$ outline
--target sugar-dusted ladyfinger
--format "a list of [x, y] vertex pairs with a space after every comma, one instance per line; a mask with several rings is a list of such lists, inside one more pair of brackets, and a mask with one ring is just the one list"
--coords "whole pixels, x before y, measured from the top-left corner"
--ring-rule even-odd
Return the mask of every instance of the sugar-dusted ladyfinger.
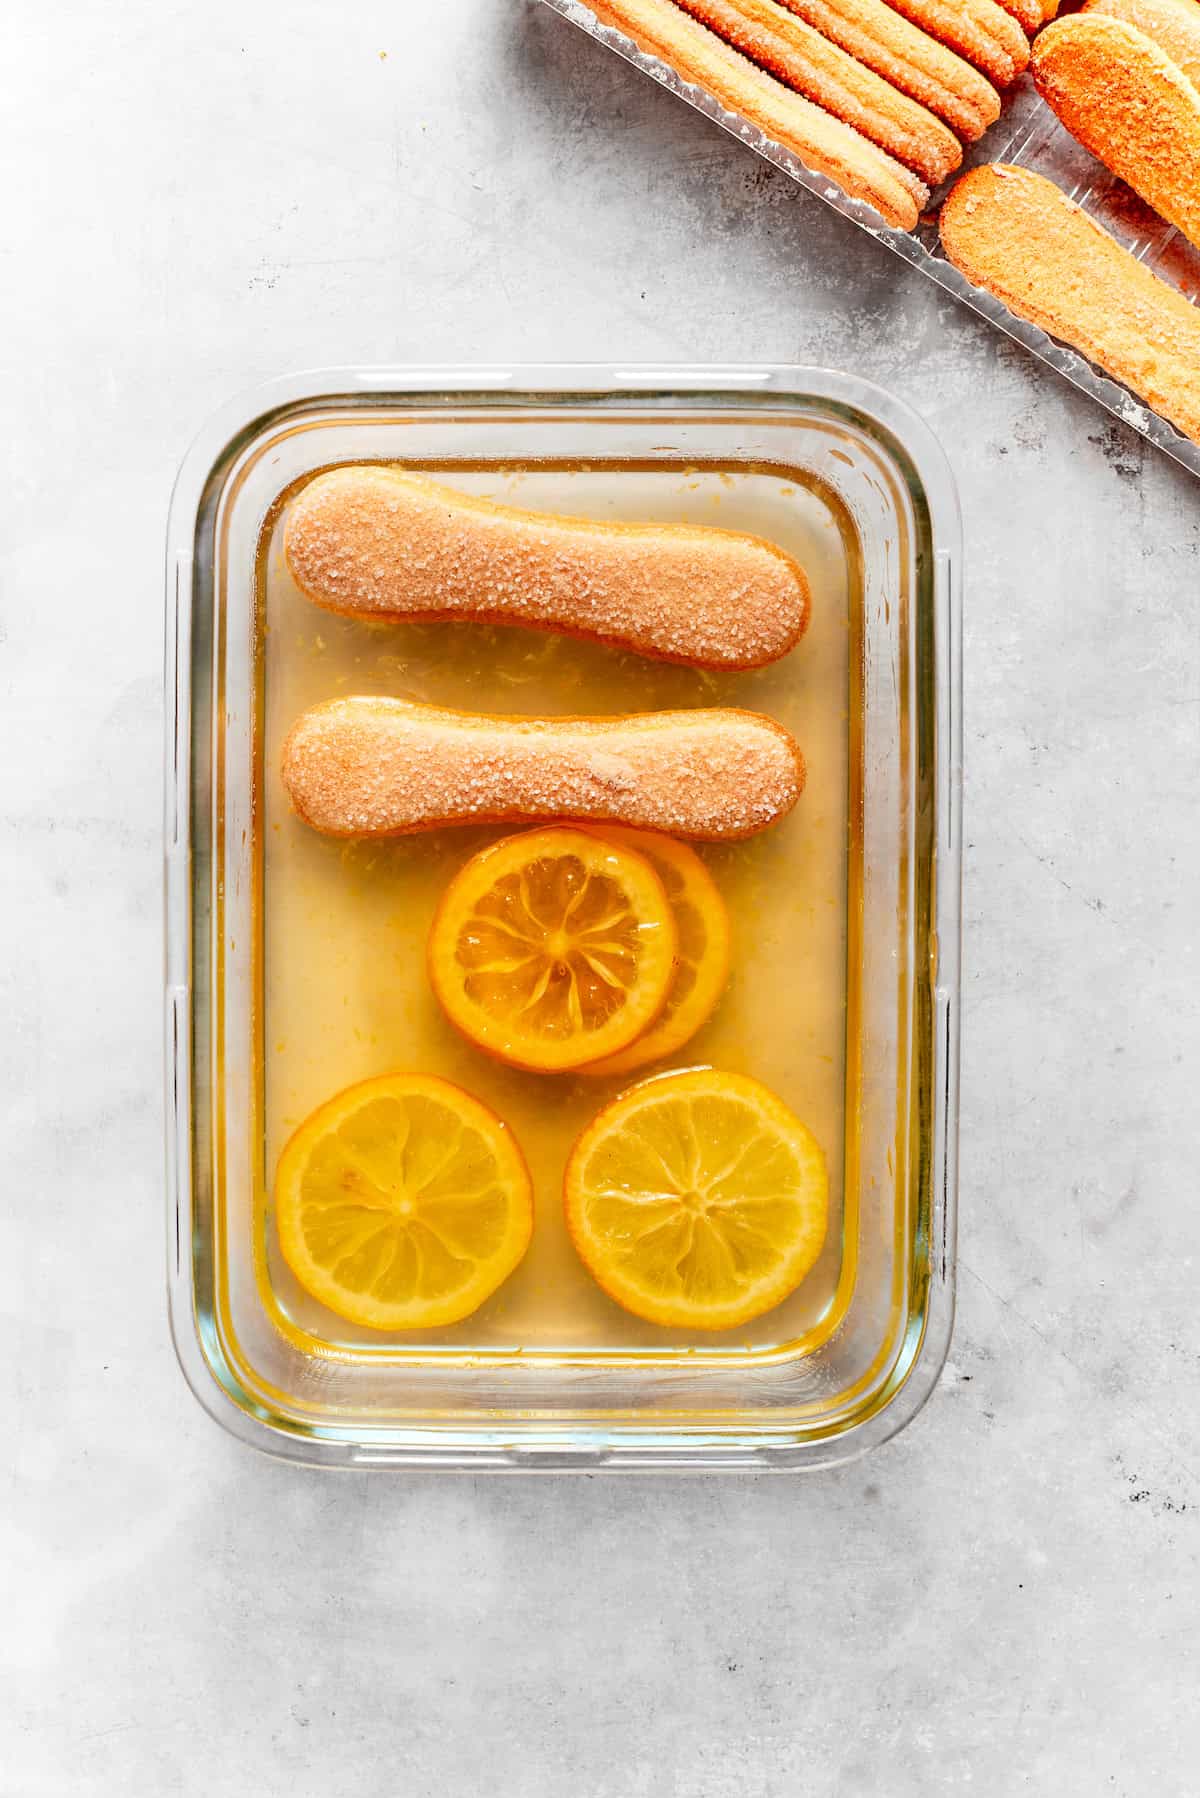
[[1029, 43], [1017, 20], [996, 0], [889, 0], [890, 4], [908, 20], [975, 65], [998, 87], [1007, 87], [1029, 64]]
[[715, 669], [744, 669], [767, 664], [792, 648], [806, 628], [810, 607], [809, 584], [801, 566], [772, 542], [738, 532], [686, 525], [608, 523], [499, 506], [407, 471], [357, 463], [318, 475], [297, 494], [285, 522], [284, 547], [287, 564], [300, 589], [321, 606], [346, 614], [403, 620], [461, 619], [521, 625], [614, 643], [655, 659]]
[[1037, 88], [1068, 131], [1195, 245], [1200, 246], [1200, 93], [1165, 50], [1136, 27], [1098, 11], [1064, 17], [1046, 29], [1035, 41], [1032, 67]]
[[1195, 86], [1200, 90], [1200, 0], [1086, 0], [1084, 12], [1104, 14], [1134, 27], [1151, 39], [1171, 58]]
[[953, 132], [924, 106], [910, 98], [773, 0], [677, 0], [682, 9], [720, 35], [728, 43], [795, 90], [850, 125], [935, 186], [961, 166], [963, 149]]
[[1185, 434], [1200, 443], [1200, 309], [1153, 274], [1047, 179], [1024, 168], [996, 164], [973, 170], [958, 181], [940, 210], [940, 233], [947, 256], [974, 285], [998, 296], [1011, 311], [1076, 349], [1135, 392]]
[[1001, 98], [995, 87], [968, 62], [901, 16], [882, 0], [780, 0], [787, 10], [949, 124], [964, 143], [974, 143], [1001, 114]]
[[511, 718], [464, 712], [383, 697], [352, 697], [328, 702], [301, 715], [285, 743], [280, 770], [296, 812], [314, 829], [336, 837], [398, 836], [455, 825], [559, 819], [614, 823], [702, 840], [732, 840], [755, 834], [782, 818], [795, 804], [804, 786], [805, 766], [799, 748], [785, 728], [766, 716], [731, 708], [699, 709], [599, 718]]
[[798, 157], [808, 168], [838, 184], [848, 196], [868, 203], [890, 227], [913, 230], [929, 198], [928, 186], [918, 176], [854, 129], [768, 75], [669, 0], [587, 0], [598, 20], [620, 29], [644, 50], [670, 65], [688, 81], [705, 89], [727, 109], [741, 116]]

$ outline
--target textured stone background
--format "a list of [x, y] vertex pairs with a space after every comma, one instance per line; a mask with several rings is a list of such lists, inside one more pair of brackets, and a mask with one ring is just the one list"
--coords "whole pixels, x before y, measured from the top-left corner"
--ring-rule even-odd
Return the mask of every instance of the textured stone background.
[[[4, 1423], [0, 1780], [2, 1798], [505, 1794], [531, 1798], [762, 1798], [777, 1794], [1193, 1794], [1200, 1790], [1196, 1656], [1200, 1546], [1197, 876], [1200, 872], [1200, 492], [1196, 483], [831, 212], [530, 0], [298, 0], [227, 9], [176, 0], [14, 2], [3, 60], [3, 548], [0, 563], [0, 1316]], [[175, 1370], [164, 1319], [160, 1089], [160, 549], [171, 476], [192, 432], [229, 393], [298, 366], [405, 359], [787, 359], [855, 369], [904, 393], [940, 432], [961, 483], [966, 532], [967, 839], [960, 1325], [942, 1386], [912, 1431], [868, 1462], [808, 1480], [330, 1478], [273, 1464], [234, 1445], [203, 1416]]]

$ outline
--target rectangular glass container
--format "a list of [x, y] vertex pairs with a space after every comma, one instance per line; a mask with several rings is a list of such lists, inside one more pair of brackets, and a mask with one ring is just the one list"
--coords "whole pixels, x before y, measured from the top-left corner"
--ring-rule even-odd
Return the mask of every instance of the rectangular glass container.
[[[524, 1468], [806, 1468], [833, 1463], [887, 1438], [920, 1408], [945, 1358], [953, 1314], [960, 857], [959, 521], [952, 477], [930, 432], [902, 403], [853, 377], [800, 368], [561, 368], [341, 370], [286, 379], [233, 404], [211, 422], [185, 459], [171, 506], [167, 567], [168, 760], [166, 805], [169, 1284], [173, 1335], [185, 1375], [204, 1406], [240, 1438], [290, 1458], [320, 1464]], [[357, 689], [512, 713], [618, 712], [671, 705], [747, 704], [787, 722], [807, 755], [810, 780], [796, 813], [762, 838], [704, 851], [730, 903], [737, 943], [732, 986], [709, 1027], [679, 1058], [755, 1073], [779, 1092], [824, 1142], [831, 1173], [831, 1230], [821, 1261], [793, 1296], [750, 1327], [708, 1337], [653, 1328], [619, 1310], [590, 1281], [566, 1240], [558, 1189], [572, 1137], [621, 1084], [526, 1075], [485, 1062], [447, 1028], [424, 987], [422, 942], [436, 896], [465, 856], [499, 830], [450, 830], [389, 843], [335, 844], [292, 816], [277, 774], [280, 740], [305, 705]], [[748, 529], [778, 540], [806, 565], [814, 588], [813, 624], [798, 650], [766, 671], [715, 676], [517, 629], [364, 623], [314, 609], [293, 587], [278, 538], [289, 495], [318, 469], [357, 460], [398, 463], [501, 501], [596, 517], [676, 519]], [[476, 1315], [449, 1329], [390, 1337], [342, 1323], [296, 1286], [275, 1244], [269, 1194], [280, 1144], [306, 1113], [342, 1086], [401, 1065], [454, 1078], [510, 1120], [532, 1163], [537, 1223], [527, 1261]]]
[[[1200, 476], [1200, 448], [1144, 403], [1137, 394], [1039, 327], [1014, 315], [1000, 299], [973, 286], [946, 257], [940, 242], [938, 211], [957, 174], [934, 193], [928, 209], [912, 232], [887, 228], [872, 207], [806, 167], [795, 155], [744, 118], [726, 110], [714, 96], [638, 45], [617, 28], [600, 23], [584, 0], [544, 0], [552, 9], [731, 133], [915, 267], [1192, 472]], [[1194, 303], [1200, 303], [1200, 250], [1159, 216], [1070, 135], [1039, 96], [1028, 73], [1007, 90], [1000, 118], [964, 156], [964, 169], [983, 163], [1009, 163], [1030, 169], [1056, 184], [1139, 261]]]

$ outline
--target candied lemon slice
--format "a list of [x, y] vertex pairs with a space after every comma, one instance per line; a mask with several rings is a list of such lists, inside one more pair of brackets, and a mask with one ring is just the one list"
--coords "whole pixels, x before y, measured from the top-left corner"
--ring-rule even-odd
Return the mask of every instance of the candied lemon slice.
[[475, 855], [453, 880], [437, 910], [429, 942], [428, 963], [432, 987], [452, 1022], [479, 1047], [516, 1066], [540, 1072], [565, 1071], [625, 1048], [654, 1021], [666, 1001], [673, 973], [677, 931], [663, 884], [645, 857], [584, 830], [554, 826], [503, 839]]
[[563, 1190], [568, 1228], [579, 1254], [597, 1282], [623, 1307], [655, 1324], [715, 1331], [739, 1326], [777, 1305], [809, 1273], [821, 1250], [827, 1229], [828, 1183], [823, 1152], [804, 1124], [767, 1088], [749, 1077], [712, 1070], [696, 1070], [654, 1077], [635, 1086], [602, 1111], [577, 1140], [568, 1162]]
[[606, 840], [640, 853], [648, 860], [663, 883], [675, 920], [677, 935], [676, 959], [666, 1001], [655, 1022], [625, 1050], [586, 1065], [582, 1072], [597, 1076], [622, 1075], [668, 1056], [684, 1045], [710, 1017], [727, 983], [730, 959], [730, 931], [728, 914], [721, 894], [700, 856], [686, 844], [656, 833], [606, 827], [598, 833]]
[[532, 1231], [532, 1189], [523, 1156], [506, 1124], [481, 1103], [448, 1081], [418, 1074], [395, 1073], [352, 1086], [324, 1104], [303, 1123], [283, 1149], [273, 1194], [280, 1244], [287, 1263], [304, 1289], [343, 1318], [379, 1330], [421, 1329], [453, 1323], [471, 1314], [511, 1273], [525, 1254]]

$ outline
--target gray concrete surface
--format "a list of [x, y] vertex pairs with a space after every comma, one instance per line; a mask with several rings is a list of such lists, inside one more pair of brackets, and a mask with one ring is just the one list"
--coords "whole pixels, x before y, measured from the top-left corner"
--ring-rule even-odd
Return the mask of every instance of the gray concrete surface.
[[[361, 0], [356, 7], [131, 0], [116, 9], [14, 0], [3, 59], [3, 551], [0, 563], [0, 1383], [3, 1399], [0, 1793], [5, 1798], [308, 1798], [309, 1794], [634, 1798], [957, 1793], [1171, 1798], [1200, 1791], [1196, 1658], [1200, 1545], [1197, 877], [1200, 873], [1200, 492], [1194, 482], [780, 176], [527, 0]], [[160, 553], [172, 471], [193, 430], [227, 394], [285, 369], [335, 362], [523, 357], [811, 360], [861, 371], [907, 395], [941, 434], [961, 482], [967, 538], [967, 838], [960, 1320], [949, 1369], [919, 1423], [871, 1461], [806, 1481], [335, 1479], [272, 1464], [223, 1438], [183, 1387], [164, 1318], [160, 1149]]]

